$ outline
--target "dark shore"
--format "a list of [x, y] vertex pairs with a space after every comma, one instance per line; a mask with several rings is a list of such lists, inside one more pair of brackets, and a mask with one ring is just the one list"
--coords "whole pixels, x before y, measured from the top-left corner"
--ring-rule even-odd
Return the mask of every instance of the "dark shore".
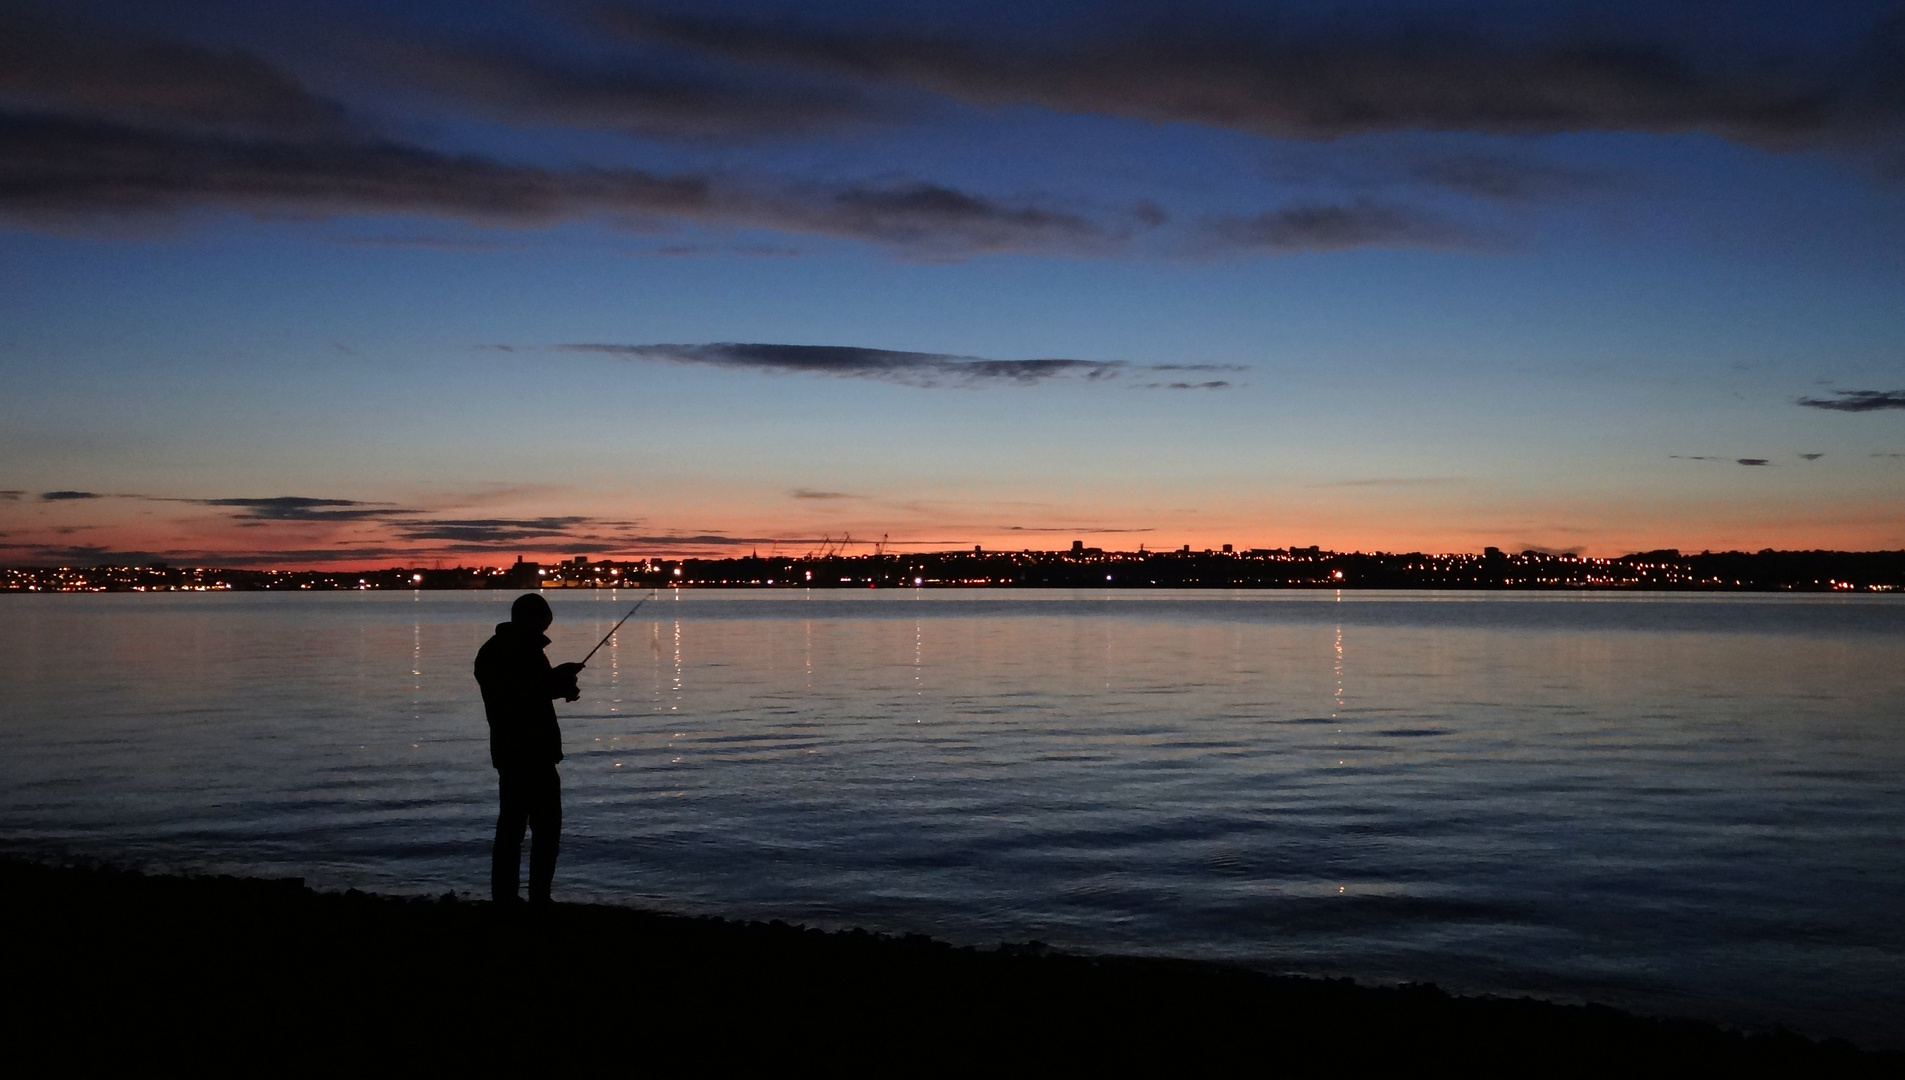
[[1905, 1055], [1870, 1053], [1785, 1032], [1738, 1032], [1695, 1021], [1646, 1018], [1599, 1006], [1447, 995], [1431, 986], [1371, 989], [1340, 980], [1277, 978], [1210, 963], [1066, 956], [1032, 945], [963, 950], [930, 940], [671, 916], [612, 906], [559, 904], [543, 912], [471, 902], [312, 892], [297, 880], [151, 876], [111, 869], [56, 867], [10, 857], [0, 861], [7, 926], [6, 969], [20, 1001], [8, 1017], [16, 1033], [89, 1066], [116, 1059], [380, 1072], [423, 1066], [686, 1069], [750, 1062], [918, 1073], [970, 1067], [1174, 1067], [1258, 1072], [1445, 1067], [1571, 1075], [1638, 1069], [1899, 1076]]

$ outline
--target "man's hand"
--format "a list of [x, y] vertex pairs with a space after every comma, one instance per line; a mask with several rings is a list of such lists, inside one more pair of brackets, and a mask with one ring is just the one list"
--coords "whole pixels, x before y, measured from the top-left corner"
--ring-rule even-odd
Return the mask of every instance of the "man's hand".
[[577, 663], [564, 663], [553, 669], [557, 691], [565, 701], [573, 702], [579, 699], [580, 695], [577, 678], [584, 665]]

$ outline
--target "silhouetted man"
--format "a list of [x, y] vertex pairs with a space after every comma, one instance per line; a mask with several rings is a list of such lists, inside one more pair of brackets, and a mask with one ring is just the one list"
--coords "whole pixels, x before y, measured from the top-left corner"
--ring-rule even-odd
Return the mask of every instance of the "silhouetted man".
[[532, 833], [529, 900], [534, 904], [548, 903], [560, 843], [561, 799], [556, 765], [563, 757], [553, 699], [578, 700], [577, 663], [551, 666], [542, 649], [550, 643], [544, 632], [554, 619], [550, 607], [539, 594], [520, 595], [512, 604], [510, 621], [498, 624], [494, 636], [481, 647], [475, 662], [475, 675], [480, 685], [490, 732], [491, 760], [499, 776], [500, 809], [493, 848], [492, 893], [496, 903], [517, 902], [521, 849], [526, 826]]

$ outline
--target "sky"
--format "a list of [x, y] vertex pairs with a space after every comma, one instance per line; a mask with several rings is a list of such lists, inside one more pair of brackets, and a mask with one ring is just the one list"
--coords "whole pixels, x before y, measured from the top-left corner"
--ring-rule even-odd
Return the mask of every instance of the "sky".
[[898, 550], [1309, 546], [1365, 551], [1905, 549], [1905, 3], [1637, 3], [657, 3], [519, 0], [128, 3], [0, 1], [0, 565], [171, 562], [228, 566], [495, 565], [530, 560], [802, 553], [846, 536]]

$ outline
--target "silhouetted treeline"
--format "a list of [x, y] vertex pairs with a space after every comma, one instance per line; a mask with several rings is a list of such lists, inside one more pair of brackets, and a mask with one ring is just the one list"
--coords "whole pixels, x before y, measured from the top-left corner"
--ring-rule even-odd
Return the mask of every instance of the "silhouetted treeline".
[[1483, 554], [1341, 553], [1315, 548], [1109, 552], [1076, 544], [1070, 551], [971, 551], [629, 560], [574, 558], [546, 565], [518, 560], [513, 566], [436, 568], [400, 567], [356, 571], [181, 568], [165, 566], [13, 569], [0, 572], [0, 591], [125, 591], [508, 589], [706, 587], [793, 588], [1007, 587], [1130, 588], [1344, 588], [1905, 591], [1905, 551], [1852, 552], [1818, 551], [1700, 552], [1658, 550], [1605, 559], [1525, 550], [1517, 555], [1489, 547]]

